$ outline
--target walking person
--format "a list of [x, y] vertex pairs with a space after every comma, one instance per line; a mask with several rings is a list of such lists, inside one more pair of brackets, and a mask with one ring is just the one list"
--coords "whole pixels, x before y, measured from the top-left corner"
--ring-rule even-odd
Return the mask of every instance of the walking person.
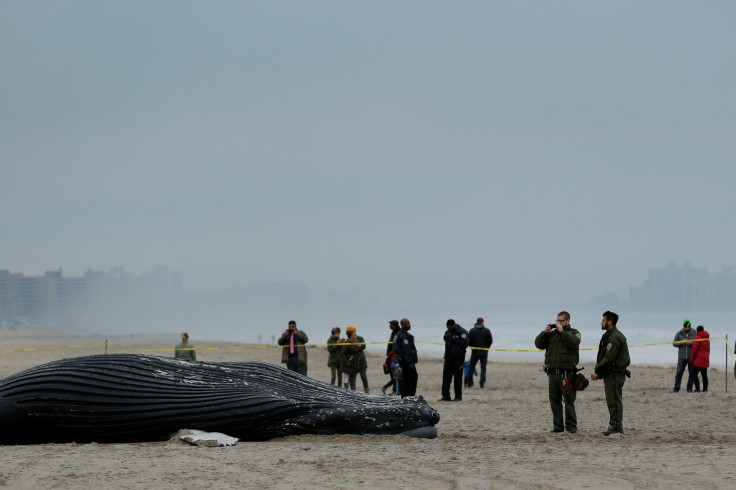
[[308, 341], [308, 336], [304, 331], [298, 330], [296, 321], [289, 321], [287, 329], [278, 340], [278, 345], [284, 346], [282, 350], [282, 363], [286, 364], [288, 369], [303, 375], [307, 376], [307, 353], [305, 345]]
[[[462, 401], [462, 377], [466, 351], [468, 344], [467, 331], [459, 325], [453, 319], [449, 319], [446, 323], [447, 330], [444, 335], [445, 348], [443, 374], [441, 392], [442, 396], [438, 401]], [[454, 399], [450, 398], [450, 384], [454, 383]]]
[[611, 311], [605, 311], [600, 325], [605, 332], [600, 341], [596, 364], [591, 380], [603, 379], [606, 401], [609, 412], [609, 427], [603, 434], [607, 436], [616, 433], [624, 434], [623, 421], [623, 411], [622, 390], [626, 377], [630, 377], [630, 372], [626, 369], [630, 364], [630, 358], [626, 338], [616, 327], [619, 316]]
[[338, 326], [332, 329], [331, 334], [327, 341], [328, 359], [327, 364], [331, 372], [331, 384], [333, 385], [342, 386], [343, 375], [340, 366], [340, 356], [339, 356], [341, 347], [338, 343], [340, 338], [341, 330]]
[[[581, 340], [581, 335], [578, 330], [572, 328], [570, 324], [570, 314], [564, 310], [557, 314], [556, 324], [548, 324], [542, 332], [535, 338], [535, 347], [545, 350], [545, 371], [548, 376], [548, 383], [549, 399], [553, 417], [553, 433], [560, 433], [566, 430], [571, 433], [577, 433], [577, 421], [575, 403], [577, 392], [574, 385], [574, 381], [577, 374], [577, 365], [579, 361], [579, 348]], [[563, 413], [563, 400], [564, 402], [564, 416]]]
[[387, 383], [380, 388], [380, 392], [384, 395], [387, 395], [386, 389], [390, 387], [392, 388], [391, 396], [398, 394], [396, 381], [394, 377], [394, 369], [393, 364], [396, 357], [395, 353], [393, 351], [393, 343], [399, 328], [399, 322], [396, 320], [392, 320], [388, 323], [391, 330], [390, 338], [387, 344], [385, 361], [383, 365], [384, 373], [389, 375], [390, 379]]
[[692, 348], [691, 358], [690, 361], [693, 366], [693, 376], [697, 379], [699, 372], [702, 377], [702, 392], [707, 392], [708, 386], [708, 378], [707, 371], [709, 366], [710, 346], [709, 334], [701, 324], [696, 329], [696, 333]]
[[473, 375], [476, 371], [476, 364], [480, 360], [480, 373], [479, 386], [483, 389], [486, 381], [486, 371], [488, 356], [488, 352], [493, 342], [493, 338], [490, 330], [484, 324], [484, 319], [479, 317], [474, 326], [468, 333], [468, 342], [471, 349], [470, 364], [467, 375], [465, 379], [465, 385], [469, 387], [474, 387]]
[[697, 391], [701, 390], [699, 382], [692, 372], [692, 365], [690, 361], [692, 350], [693, 339], [695, 338], [695, 333], [691, 327], [691, 323], [689, 318], [683, 319], [683, 328], [674, 336], [673, 346], [678, 349], [678, 360], [673, 393], [679, 392], [681, 387], [681, 380], [686, 368], [688, 372], [687, 391], [692, 393], [693, 383]]
[[400, 329], [397, 333], [393, 344], [393, 348], [398, 364], [400, 375], [394, 374], [399, 380], [399, 392], [402, 398], [409, 396], [415, 396], [418, 382], [418, 374], [416, 368], [418, 361], [418, 357], [414, 341], [414, 336], [409, 333], [411, 326], [409, 319], [403, 318], [400, 322]]

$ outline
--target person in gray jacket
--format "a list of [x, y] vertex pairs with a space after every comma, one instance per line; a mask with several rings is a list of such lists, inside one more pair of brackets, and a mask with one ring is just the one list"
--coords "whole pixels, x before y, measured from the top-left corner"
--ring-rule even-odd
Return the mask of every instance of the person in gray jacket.
[[700, 392], [700, 383], [696, 376], [693, 376], [692, 364], [690, 362], [693, 341], [696, 332], [691, 327], [691, 323], [689, 318], [685, 318], [683, 322], [683, 328], [675, 335], [674, 339], [673, 346], [678, 349], [678, 362], [675, 379], [675, 383], [672, 392], [675, 393], [680, 391], [682, 377], [686, 367], [688, 370], [687, 392], [692, 392], [694, 383], [696, 391]]

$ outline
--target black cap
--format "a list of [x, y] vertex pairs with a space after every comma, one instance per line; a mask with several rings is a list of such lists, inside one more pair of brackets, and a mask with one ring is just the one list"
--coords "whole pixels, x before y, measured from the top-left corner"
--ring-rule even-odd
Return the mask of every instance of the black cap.
[[399, 322], [396, 320], [391, 320], [390, 322], [389, 320], [389, 325], [392, 326], [399, 326]]
[[455, 319], [448, 319], [446, 323], [446, 326], [451, 326], [456, 324], [454, 320]]

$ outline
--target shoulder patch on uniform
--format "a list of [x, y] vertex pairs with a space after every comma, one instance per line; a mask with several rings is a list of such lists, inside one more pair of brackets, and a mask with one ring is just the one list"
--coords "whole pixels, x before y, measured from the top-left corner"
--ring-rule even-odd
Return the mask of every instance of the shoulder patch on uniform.
[[466, 334], [462, 334], [461, 337], [464, 339], [467, 337]]
[[404, 344], [407, 345], [408, 345], [409, 341], [408, 343], [408, 339], [404, 339]]
[[577, 333], [575, 334], [578, 339], [579, 339], [581, 338], [581, 334], [579, 333]]
[[610, 350], [612, 347], [612, 343], [609, 343], [607, 346], [607, 350]]

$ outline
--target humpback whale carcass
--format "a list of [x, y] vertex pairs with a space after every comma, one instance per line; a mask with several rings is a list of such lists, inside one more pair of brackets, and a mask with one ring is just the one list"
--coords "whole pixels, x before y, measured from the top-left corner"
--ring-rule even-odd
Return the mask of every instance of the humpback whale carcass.
[[38, 366], [0, 379], [0, 443], [20, 444], [62, 442], [124, 442], [165, 440], [173, 433], [183, 428], [221, 432], [245, 440], [263, 440], [280, 436], [303, 434], [403, 434], [418, 437], [435, 437], [439, 414], [420, 397], [394, 399], [358, 393], [311, 379], [272, 364], [261, 362], [193, 362], [148, 355], [121, 354], [89, 356], [65, 359]]

